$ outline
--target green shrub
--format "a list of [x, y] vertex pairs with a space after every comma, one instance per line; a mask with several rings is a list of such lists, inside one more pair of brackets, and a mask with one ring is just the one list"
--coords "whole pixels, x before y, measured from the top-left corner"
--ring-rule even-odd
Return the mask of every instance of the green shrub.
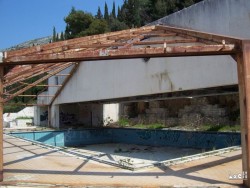
[[19, 117], [15, 118], [17, 119], [33, 119], [33, 117], [25, 116], [21, 116]]
[[120, 126], [124, 126], [129, 125], [129, 120], [125, 118], [120, 118], [118, 122], [118, 123]]

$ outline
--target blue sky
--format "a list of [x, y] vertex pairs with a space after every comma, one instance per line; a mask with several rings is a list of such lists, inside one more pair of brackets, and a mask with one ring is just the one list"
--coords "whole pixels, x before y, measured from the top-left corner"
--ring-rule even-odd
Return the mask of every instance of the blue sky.
[[[52, 35], [53, 26], [55, 26], [58, 32], [64, 31], [65, 27], [64, 19], [69, 13], [73, 5], [77, 10], [80, 10], [90, 12], [95, 15], [99, 5], [103, 14], [104, 8], [105, 0], [0, 0], [0, 49], [7, 48], [14, 45], [33, 39], [47, 36]], [[112, 4], [114, 0], [106, 0], [110, 12], [112, 9]], [[123, 4], [123, 0], [115, 0], [116, 6]]]

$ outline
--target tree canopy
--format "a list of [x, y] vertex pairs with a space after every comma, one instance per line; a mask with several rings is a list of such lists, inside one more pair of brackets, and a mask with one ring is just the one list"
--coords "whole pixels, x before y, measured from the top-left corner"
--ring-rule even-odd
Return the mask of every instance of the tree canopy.
[[66, 39], [69, 39], [77, 37], [81, 37], [83, 32], [84, 31], [88, 29], [93, 21], [94, 21], [94, 17], [89, 13], [87, 13], [81, 10], [75, 10], [74, 6], [71, 10], [71, 11], [67, 17], [64, 20], [66, 23], [65, 35]]
[[90, 35], [99, 34], [112, 31], [115, 31], [142, 26], [175, 12], [194, 4], [199, 2], [203, 0], [125, 0], [121, 6], [116, 7], [115, 0], [112, 5], [111, 12], [109, 12], [109, 8], [106, 2], [103, 8], [104, 14], [102, 12], [102, 8], [98, 7], [96, 15], [94, 16], [90, 13], [86, 12], [82, 10], [77, 10], [73, 7], [68, 15], [64, 19], [66, 25], [65, 32], [58, 35], [55, 28], [53, 28], [53, 41], [61, 40]]

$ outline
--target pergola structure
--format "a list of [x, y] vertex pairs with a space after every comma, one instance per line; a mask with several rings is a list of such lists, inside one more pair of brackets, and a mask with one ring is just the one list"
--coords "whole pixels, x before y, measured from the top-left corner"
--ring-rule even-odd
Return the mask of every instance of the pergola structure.
[[[231, 55], [237, 63], [240, 99], [241, 123], [241, 136], [243, 160], [243, 170], [250, 174], [250, 97], [247, 95], [250, 90], [250, 41], [241, 39], [184, 29], [158, 25], [156, 26], [150, 26], [91, 36], [35, 46], [28, 48], [17, 50], [2, 52], [0, 55], [0, 142], [0, 181], [3, 181], [3, 105], [12, 99], [19, 96], [30, 97], [34, 98], [38, 95], [23, 95], [24, 92], [33, 87], [42, 87], [46, 89], [49, 87], [57, 87], [58, 89], [55, 95], [51, 96], [45, 95], [51, 99], [48, 106], [52, 106], [53, 102], [77, 68], [81, 61], [139, 58], [166, 57], [206, 56], [223, 55]], [[52, 85], [44, 84], [44, 81], [54, 75], [66, 77], [61, 85]], [[61, 74], [62, 70], [74, 66], [68, 74]], [[250, 176], [244, 182], [245, 185], [250, 185]]]

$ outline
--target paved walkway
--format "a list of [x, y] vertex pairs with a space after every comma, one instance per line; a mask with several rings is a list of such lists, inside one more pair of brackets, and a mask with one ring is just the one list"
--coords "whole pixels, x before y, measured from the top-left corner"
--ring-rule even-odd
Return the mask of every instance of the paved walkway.
[[229, 180], [229, 175], [242, 172], [241, 161], [241, 151], [236, 151], [221, 155], [198, 160], [169, 167], [158, 167], [146, 169], [147, 170], [133, 172], [115, 167], [99, 163], [89, 160], [78, 159], [75, 157], [66, 155], [59, 152], [47, 149], [41, 147], [25, 141], [5, 135], [4, 138], [4, 181], [1, 185], [16, 185], [20, 186], [29, 183], [52, 185], [85, 186], [115, 187], [119, 186], [130, 187], [159, 187], [176, 186], [180, 187], [191, 186], [233, 187], [238, 187], [242, 184], [242, 180]]

